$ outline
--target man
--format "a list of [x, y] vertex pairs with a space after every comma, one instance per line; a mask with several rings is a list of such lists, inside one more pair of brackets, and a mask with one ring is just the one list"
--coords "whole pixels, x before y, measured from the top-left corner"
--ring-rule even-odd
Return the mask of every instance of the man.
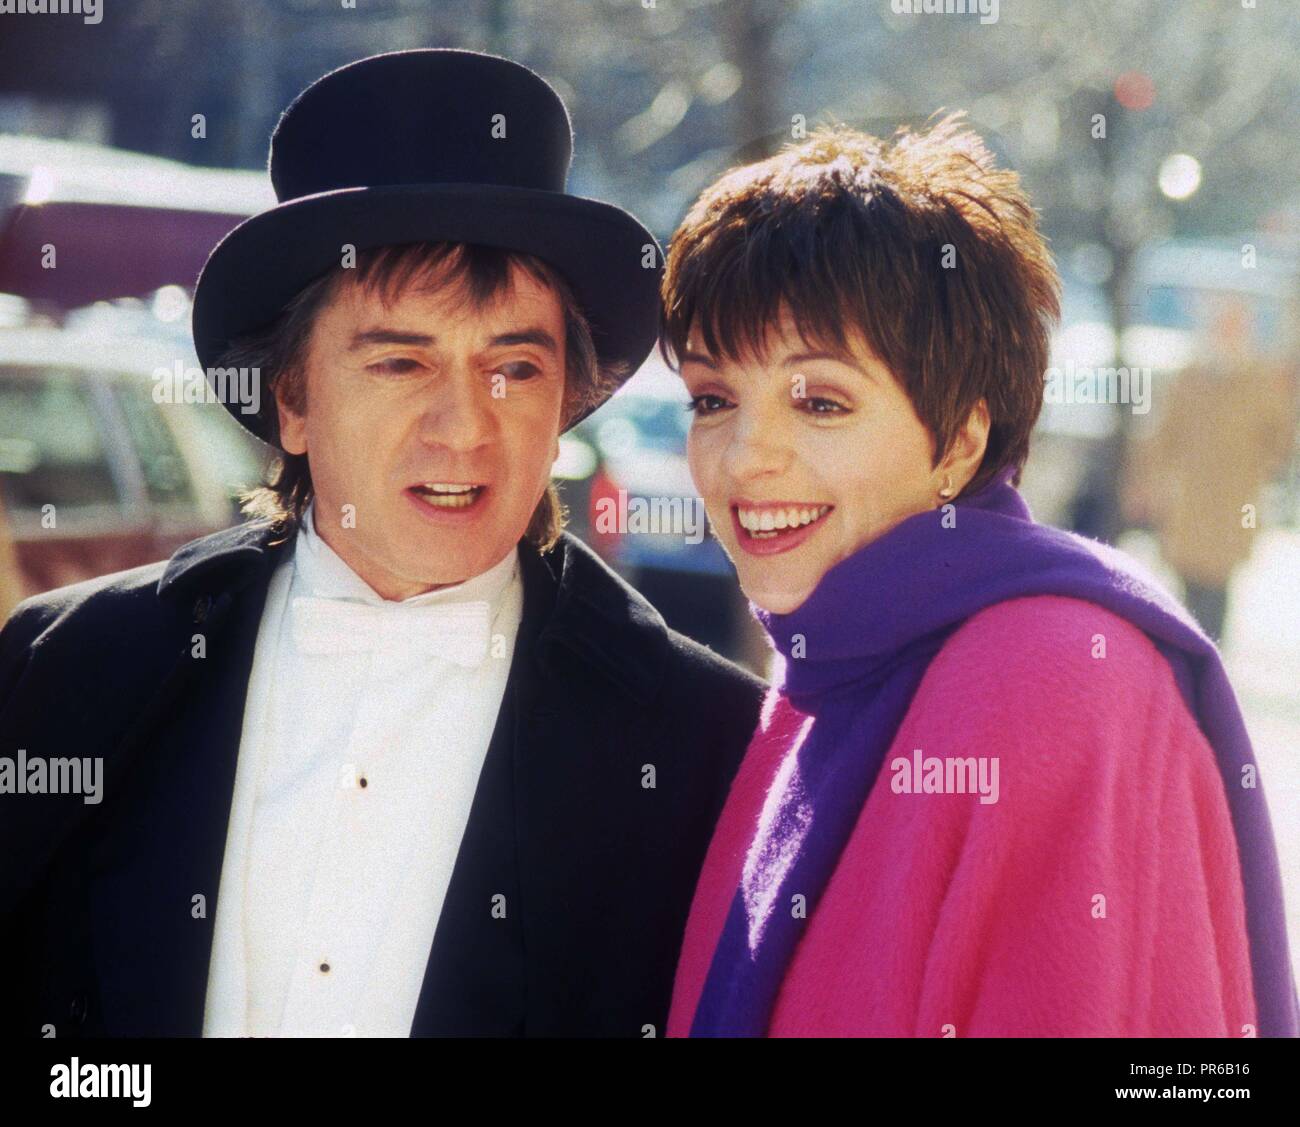
[[564, 194], [572, 134], [564, 104], [538, 75], [503, 58], [424, 49], [366, 58], [317, 80], [287, 109], [272, 139], [270, 171], [281, 205], [242, 224], [213, 251], [195, 291], [194, 342], [213, 386], [244, 387], [217, 369], [260, 369], [261, 404], [231, 398], [227, 409], [284, 455], [255, 508], [264, 518], [185, 546], [167, 562], [53, 592], [21, 605], [0, 636], [0, 752], [28, 782], [54, 779], [57, 758], [83, 765], [98, 793], [0, 793], [0, 909], [11, 966], [24, 968], [18, 996], [3, 996], [6, 1030], [29, 1035], [654, 1035], [662, 1031], [683, 925], [708, 837], [758, 714], [762, 683], [678, 634], [579, 541], [562, 532], [549, 474], [561, 431], [596, 408], [647, 354], [656, 336], [657, 245], [627, 212]]
[[1261, 348], [1248, 301], [1239, 294], [1203, 294], [1205, 324], [1191, 362], [1163, 382], [1160, 408], [1144, 438], [1131, 446], [1122, 480], [1126, 516], [1155, 528], [1162, 559], [1182, 578], [1186, 604], [1209, 637], [1223, 645], [1232, 578], [1251, 555], [1259, 535], [1252, 513], [1265, 489], [1286, 468], [1295, 442], [1297, 418], [1297, 387], [1289, 365]]

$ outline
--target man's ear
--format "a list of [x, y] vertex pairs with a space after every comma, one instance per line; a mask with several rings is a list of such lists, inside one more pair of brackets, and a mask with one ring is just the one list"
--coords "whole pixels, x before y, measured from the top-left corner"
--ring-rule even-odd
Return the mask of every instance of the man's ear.
[[935, 471], [936, 489], [943, 486], [946, 477], [951, 476], [954, 493], [960, 493], [975, 475], [981, 465], [987, 445], [990, 427], [990, 418], [986, 400], [982, 397], [973, 408], [957, 433], [950, 449]]
[[278, 390], [273, 390], [279, 422], [280, 447], [288, 454], [305, 454], [307, 450], [305, 415], [298, 414], [285, 404]]

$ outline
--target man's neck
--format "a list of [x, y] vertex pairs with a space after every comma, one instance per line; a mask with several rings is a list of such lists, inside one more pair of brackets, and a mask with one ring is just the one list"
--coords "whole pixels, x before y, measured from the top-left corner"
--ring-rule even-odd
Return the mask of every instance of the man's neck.
[[424, 594], [460, 585], [464, 580], [441, 584], [426, 584], [404, 579], [375, 564], [365, 556], [354, 552], [355, 541], [338, 530], [331, 528], [322, 529], [309, 512], [306, 518], [311, 524], [311, 530], [325, 544], [364, 582], [385, 601], [400, 602]]

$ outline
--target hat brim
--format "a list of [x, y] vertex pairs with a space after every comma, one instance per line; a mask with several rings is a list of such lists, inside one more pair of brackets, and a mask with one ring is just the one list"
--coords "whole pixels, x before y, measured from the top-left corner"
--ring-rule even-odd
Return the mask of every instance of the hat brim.
[[[197, 281], [192, 312], [192, 331], [198, 359], [205, 370], [213, 368], [234, 339], [268, 326], [307, 283], [340, 264], [345, 243], [363, 249], [413, 242], [464, 242], [498, 247], [534, 255], [556, 268], [569, 284], [590, 325], [599, 362], [623, 368], [625, 379], [641, 365], [656, 342], [658, 330], [658, 290], [663, 256], [653, 235], [629, 213], [603, 202], [547, 191], [473, 183], [349, 188], [296, 199], [244, 220], [213, 249]], [[244, 415], [238, 403], [224, 404], [243, 426], [265, 441], [269, 411]], [[600, 405], [599, 401], [568, 423], [572, 426]]]

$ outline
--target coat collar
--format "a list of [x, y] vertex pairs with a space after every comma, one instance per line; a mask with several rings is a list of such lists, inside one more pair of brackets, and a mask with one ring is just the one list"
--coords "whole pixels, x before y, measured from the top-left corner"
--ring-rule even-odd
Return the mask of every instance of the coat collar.
[[[527, 610], [529, 600], [540, 601], [550, 608], [539, 629], [536, 657], [544, 665], [552, 647], [562, 647], [614, 681], [641, 705], [653, 699], [664, 677], [670, 649], [666, 625], [656, 609], [600, 559], [585, 543], [566, 532], [549, 552], [543, 554], [524, 541], [519, 544]], [[156, 590], [162, 599], [205, 598], [246, 586], [293, 541], [294, 528], [263, 520], [244, 523], [192, 542], [178, 549], [168, 562]]]
[[233, 587], [238, 589], [255, 576], [259, 564], [270, 562], [269, 556], [283, 549], [292, 539], [293, 529], [265, 520], [244, 523], [198, 539], [182, 546], [169, 559], [158, 585], [157, 592], [160, 598], [176, 598]]

